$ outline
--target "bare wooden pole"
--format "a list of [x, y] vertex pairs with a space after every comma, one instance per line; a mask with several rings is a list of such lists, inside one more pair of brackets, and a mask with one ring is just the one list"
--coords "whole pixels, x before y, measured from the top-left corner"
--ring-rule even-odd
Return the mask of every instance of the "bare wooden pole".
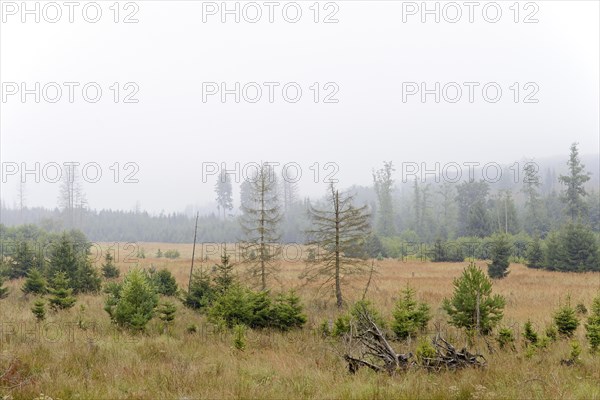
[[195, 252], [197, 233], [197, 229], [199, 214], [199, 212], [197, 212], [195, 223], [194, 237], [191, 264], [189, 280], [188, 287], [188, 293], [190, 293], [191, 287], [192, 278], [194, 265]]

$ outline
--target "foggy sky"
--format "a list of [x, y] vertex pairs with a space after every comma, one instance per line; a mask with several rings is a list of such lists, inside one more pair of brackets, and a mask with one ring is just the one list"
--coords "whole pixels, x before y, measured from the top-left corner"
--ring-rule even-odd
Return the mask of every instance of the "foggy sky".
[[[41, 165], [73, 161], [100, 164], [103, 175], [98, 183], [83, 183], [91, 208], [131, 209], [137, 201], [148, 211], [178, 211], [191, 204], [204, 204], [214, 199], [214, 175], [202, 182], [202, 163], [227, 163], [228, 169], [251, 162], [297, 163], [302, 170], [301, 189], [310, 196], [324, 193], [324, 163], [336, 163], [341, 186], [372, 183], [371, 169], [380, 167], [383, 160], [393, 160], [399, 170], [402, 162], [494, 162], [510, 164], [525, 157], [568, 156], [569, 144], [578, 141], [582, 155], [599, 153], [599, 3], [594, 1], [538, 1], [537, 23], [514, 23], [511, 2], [499, 2], [503, 15], [498, 23], [485, 22], [479, 7], [471, 24], [465, 14], [458, 23], [420, 21], [421, 14], [402, 17], [403, 3], [388, 1], [338, 1], [337, 23], [313, 23], [312, 2], [299, 2], [303, 15], [298, 23], [286, 23], [278, 7], [270, 24], [264, 14], [258, 23], [220, 21], [220, 14], [203, 16], [202, 1], [139, 1], [138, 24], [113, 23], [110, 2], [100, 2], [103, 17], [95, 24], [85, 22], [76, 10], [74, 23], [67, 22], [65, 14], [58, 23], [20, 21], [20, 14], [4, 16], [0, 34], [0, 79], [3, 83], [66, 82], [97, 82], [104, 91], [98, 103], [87, 103], [76, 88], [74, 103], [68, 103], [66, 91], [58, 103], [34, 102], [30, 95], [24, 104], [16, 94], [0, 104], [0, 161]], [[265, 86], [259, 103], [235, 102], [230, 95], [223, 104], [216, 95], [203, 102], [203, 82], [226, 82], [231, 89], [235, 82], [279, 82], [273, 103], [269, 103]], [[430, 90], [436, 82], [480, 82], [473, 103], [469, 103], [465, 86], [460, 102], [434, 101], [431, 94], [423, 104], [417, 94], [402, 102], [402, 82], [425, 82]], [[30, 175], [26, 183], [27, 205], [53, 207], [57, 205], [58, 184], [34, 182]], [[110, 86], [119, 81], [121, 97], [129, 92], [122, 87], [127, 81], [139, 85], [138, 103], [114, 103]], [[280, 88], [288, 82], [297, 82], [304, 92], [297, 103], [285, 102]], [[504, 91], [498, 103], [485, 102], [480, 87], [494, 81]], [[2, 183], [2, 199], [11, 206], [16, 198], [18, 175]], [[138, 183], [124, 183], [124, 163], [139, 165]], [[527, 81], [538, 85], [537, 103], [522, 103]], [[337, 103], [322, 103], [328, 81], [338, 86]], [[319, 82], [321, 100], [315, 104], [310, 86]], [[515, 104], [510, 86], [520, 82], [520, 101]], [[120, 162], [120, 183], [114, 183], [114, 162]], [[319, 162], [319, 183], [314, 183], [314, 162]], [[334, 8], [320, 9], [320, 20]], [[520, 10], [520, 21], [531, 10]], [[121, 9], [120, 20], [130, 11]]]

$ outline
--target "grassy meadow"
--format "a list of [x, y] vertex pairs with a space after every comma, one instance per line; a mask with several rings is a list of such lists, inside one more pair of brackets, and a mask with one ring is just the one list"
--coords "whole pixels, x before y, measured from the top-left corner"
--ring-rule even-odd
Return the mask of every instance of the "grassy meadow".
[[[318, 328], [324, 320], [333, 319], [339, 314], [329, 293], [303, 284], [298, 277], [304, 268], [303, 262], [281, 262], [278, 282], [271, 282], [272, 292], [294, 288], [302, 299], [308, 319], [304, 329], [287, 333], [247, 330], [247, 348], [241, 352], [233, 347], [233, 335], [226, 330], [215, 329], [204, 317], [176, 302], [178, 309], [174, 323], [165, 334], [160, 320], [152, 320], [145, 334], [134, 336], [114, 329], [104, 309], [104, 295], [81, 295], [72, 309], [55, 313], [49, 312], [45, 322], [37, 324], [31, 310], [35, 298], [24, 296], [20, 290], [23, 281], [6, 282], [12, 291], [0, 304], [0, 399], [160, 399], [238, 398], [282, 399], [286, 398], [403, 399], [499, 399], [512, 398], [561, 399], [600, 399], [600, 356], [589, 353], [582, 320], [574, 338], [582, 344], [581, 362], [573, 366], [562, 366], [560, 360], [569, 356], [570, 342], [562, 339], [527, 358], [520, 339], [523, 323], [530, 317], [540, 334], [551, 321], [553, 312], [569, 293], [573, 305], [582, 303], [589, 307], [600, 286], [600, 273], [561, 273], [528, 269], [520, 264], [511, 264], [509, 277], [494, 283], [494, 292], [504, 295], [507, 302], [502, 326], [512, 327], [518, 337], [516, 350], [490, 350], [483, 340], [477, 340], [473, 348], [485, 355], [488, 364], [485, 368], [435, 373], [414, 369], [390, 377], [364, 369], [355, 375], [349, 375], [336, 341], [320, 337]], [[388, 259], [376, 262], [377, 270], [366, 297], [389, 319], [399, 291], [408, 283], [417, 290], [417, 297], [431, 306], [433, 315], [428, 334], [433, 335], [437, 327], [458, 347], [466, 341], [459, 331], [447, 325], [441, 302], [452, 293], [452, 281], [468, 263], [437, 263]], [[128, 249], [123, 249], [116, 260], [122, 274], [134, 267], [169, 268], [183, 289], [188, 286], [192, 244], [143, 243], [145, 258], [140, 259]], [[368, 277], [362, 276], [349, 281], [344, 294], [348, 302], [360, 299]], [[197, 247], [195, 268], [208, 268], [218, 261], [216, 255], [203, 262], [198, 261], [205, 254]], [[158, 248], [164, 251], [175, 248], [182, 254], [178, 259], [155, 258]], [[414, 351], [415, 341], [411, 344], [392, 342], [399, 352]], [[192, 324], [198, 327], [196, 332], [187, 331]], [[479, 260], [478, 265], [485, 269], [485, 262]]]

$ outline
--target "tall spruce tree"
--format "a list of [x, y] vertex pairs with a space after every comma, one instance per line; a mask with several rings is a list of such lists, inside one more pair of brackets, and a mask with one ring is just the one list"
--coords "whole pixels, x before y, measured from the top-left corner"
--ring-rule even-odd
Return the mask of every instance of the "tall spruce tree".
[[590, 180], [590, 173], [584, 172], [585, 166], [580, 161], [577, 143], [573, 143], [570, 148], [570, 155], [567, 163], [569, 171], [568, 175], [559, 175], [559, 182], [567, 187], [561, 194], [561, 199], [565, 204], [567, 208], [567, 213], [573, 223], [586, 214], [587, 210], [587, 205], [584, 199], [587, 194], [584, 186], [586, 182]]
[[497, 234], [493, 237], [490, 257], [492, 262], [488, 264], [488, 275], [493, 279], [500, 279], [506, 277], [508, 274], [509, 261], [511, 250], [511, 244], [506, 234]]

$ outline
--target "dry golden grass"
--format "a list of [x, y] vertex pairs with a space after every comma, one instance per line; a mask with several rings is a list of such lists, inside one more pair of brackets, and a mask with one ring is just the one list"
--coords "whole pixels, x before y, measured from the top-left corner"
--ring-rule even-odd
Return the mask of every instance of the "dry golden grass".
[[[175, 323], [165, 335], [159, 321], [151, 321], [147, 334], [132, 337], [113, 328], [103, 307], [104, 296], [80, 296], [74, 309], [49, 315], [46, 322], [37, 325], [30, 310], [34, 299], [22, 296], [19, 281], [8, 283], [12, 290], [8, 298], [0, 301], [0, 398], [4, 395], [17, 399], [31, 399], [42, 393], [53, 398], [109, 399], [206, 398], [336, 398], [359, 399], [386, 398], [492, 399], [511, 398], [561, 398], [600, 399], [600, 355], [594, 356], [584, 349], [579, 366], [562, 367], [559, 360], [569, 355], [569, 341], [561, 341], [527, 359], [519, 345], [516, 352], [502, 351], [487, 355], [488, 367], [482, 370], [469, 370], [436, 374], [413, 370], [391, 377], [378, 375], [366, 370], [353, 376], [348, 374], [344, 363], [333, 350], [332, 344], [322, 339], [314, 330], [324, 319], [333, 318], [337, 313], [330, 298], [317, 296], [315, 287], [301, 286], [298, 277], [304, 266], [299, 263], [288, 262], [281, 265], [280, 282], [273, 283], [273, 291], [295, 288], [304, 301], [309, 320], [305, 329], [285, 334], [273, 332], [248, 332], [246, 351], [234, 351], [230, 332], [217, 332], [199, 315], [179, 305]], [[541, 331], [551, 320], [552, 313], [567, 294], [571, 293], [573, 305], [582, 302], [588, 306], [600, 287], [600, 274], [556, 273], [529, 269], [514, 263], [507, 279], [495, 283], [494, 290], [507, 298], [504, 323], [519, 329], [529, 317]], [[432, 263], [413, 261], [386, 260], [378, 263], [378, 272], [367, 296], [389, 317], [399, 290], [408, 283], [417, 289], [419, 298], [432, 306], [435, 322], [441, 323], [444, 330], [456, 336], [458, 332], [446, 326], [444, 313], [439, 309], [442, 299], [452, 293], [452, 279], [459, 276], [466, 263]], [[143, 243], [146, 258], [129, 263], [120, 256], [118, 264], [123, 272], [136, 266], [144, 267], [169, 268], [183, 287], [187, 285], [192, 246], [187, 244]], [[367, 277], [354, 278], [345, 293], [349, 302], [360, 297]], [[176, 260], [153, 257], [158, 250], [178, 249], [183, 257]], [[196, 334], [186, 333], [186, 326], [194, 323], [200, 328]], [[575, 337], [587, 348], [581, 325]], [[1, 376], [12, 360], [14, 366], [9, 371], [14, 380]], [[206, 268], [218, 260], [216, 256], [197, 265]], [[399, 351], [407, 351], [407, 345], [395, 343]], [[21, 385], [9, 389], [8, 384], [20, 381]], [[78, 327], [80, 319], [87, 328]], [[485, 351], [485, 347], [478, 343], [479, 350]]]

